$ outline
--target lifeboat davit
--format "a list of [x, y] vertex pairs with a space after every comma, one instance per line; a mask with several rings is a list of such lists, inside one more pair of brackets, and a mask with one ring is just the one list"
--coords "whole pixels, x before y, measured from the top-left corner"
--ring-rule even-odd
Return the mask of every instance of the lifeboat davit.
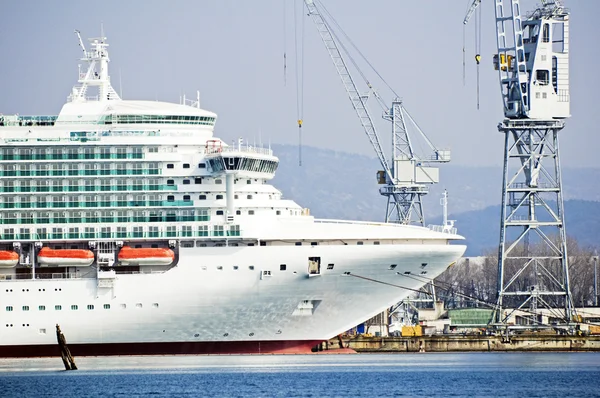
[[39, 252], [37, 257], [39, 265], [46, 266], [90, 266], [94, 260], [94, 255], [92, 251], [83, 249], [51, 249], [47, 247], [43, 247]]
[[119, 252], [118, 261], [123, 265], [168, 265], [173, 263], [175, 255], [171, 249], [165, 248], [134, 248], [127, 246], [123, 246]]
[[19, 258], [19, 254], [13, 251], [8, 251], [0, 250], [0, 268], [12, 268], [16, 266], [18, 262]]

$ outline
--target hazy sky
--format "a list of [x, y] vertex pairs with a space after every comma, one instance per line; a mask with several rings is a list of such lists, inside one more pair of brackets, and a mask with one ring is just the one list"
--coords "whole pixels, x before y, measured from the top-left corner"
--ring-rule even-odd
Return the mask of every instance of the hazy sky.
[[[295, 68], [294, 28], [299, 42], [305, 46], [303, 60], [304, 113], [303, 142], [308, 145], [375, 156], [348, 99], [338, 76], [311, 20], [299, 19], [301, 0], [243, 0], [101, 1], [24, 1], [8, 0], [3, 3], [0, 27], [0, 113], [39, 114], [57, 114], [75, 82], [80, 51], [73, 29], [80, 29], [84, 38], [98, 36], [102, 22], [110, 44], [112, 83], [118, 92], [121, 76], [123, 98], [177, 101], [184, 92], [191, 98], [200, 89], [202, 107], [216, 112], [219, 116], [215, 134], [228, 142], [239, 137], [257, 141], [294, 144], [298, 140]], [[475, 27], [472, 23], [466, 30], [467, 56], [466, 83], [463, 87], [462, 49], [463, 45], [463, 17], [470, 0], [433, 1], [383, 0], [324, 0], [324, 4], [364, 54], [403, 99], [407, 107], [436, 146], [453, 150], [453, 163], [464, 165], [502, 165], [503, 138], [495, 127], [503, 117], [496, 71], [492, 68], [491, 56], [495, 50], [493, 2], [484, 0], [482, 7], [483, 31], [480, 110], [476, 110], [474, 54]], [[600, 13], [600, 0], [565, 0], [571, 11], [571, 70], [572, 116], [561, 136], [562, 164], [568, 166], [600, 166], [597, 104], [600, 81], [598, 72], [600, 28], [596, 18]], [[389, 153], [389, 125], [379, 124], [384, 148]], [[284, 87], [283, 52], [287, 53], [287, 83]], [[522, 0], [522, 9], [532, 9], [535, 1]], [[373, 102], [371, 109], [378, 120], [380, 112]], [[385, 94], [383, 83], [373, 82]], [[294, 6], [299, 21], [294, 24]]]

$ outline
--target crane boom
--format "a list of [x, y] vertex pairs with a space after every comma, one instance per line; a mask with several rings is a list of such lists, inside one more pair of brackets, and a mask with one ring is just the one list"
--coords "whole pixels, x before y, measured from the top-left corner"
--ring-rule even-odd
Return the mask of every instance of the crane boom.
[[463, 21], [463, 24], [467, 24], [475, 11], [480, 4], [481, 2], [481, 0], [473, 0], [473, 1], [469, 8]]
[[308, 10], [308, 14], [316, 25], [319, 33], [326, 47], [340, 77], [349, 96], [353, 107], [356, 112], [365, 131], [376, 153], [378, 158], [390, 181], [394, 179], [389, 167], [371, 116], [367, 108], [365, 99], [359, 92], [334, 39], [332, 32], [322, 16], [313, 0], [305, 0], [305, 4]]

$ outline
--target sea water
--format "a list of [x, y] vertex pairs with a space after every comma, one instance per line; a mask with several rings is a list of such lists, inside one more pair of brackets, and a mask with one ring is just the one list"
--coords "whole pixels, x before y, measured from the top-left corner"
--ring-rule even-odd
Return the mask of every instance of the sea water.
[[26, 359], [0, 359], [0, 397], [135, 397], [139, 396], [168, 397], [184, 396], [195, 397], [397, 397], [405, 396], [482, 397], [502, 396], [519, 397], [589, 397], [600, 396], [600, 353], [425, 353], [403, 354], [288, 355], [105, 357], [81, 357], [75, 359], [80, 370], [64, 372], [60, 358]]

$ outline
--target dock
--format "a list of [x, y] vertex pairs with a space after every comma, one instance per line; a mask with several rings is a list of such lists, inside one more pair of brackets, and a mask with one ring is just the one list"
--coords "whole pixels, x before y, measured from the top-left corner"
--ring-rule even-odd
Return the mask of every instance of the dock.
[[[552, 352], [587, 352], [600, 351], [600, 335], [577, 336], [571, 335], [553, 335], [532, 333], [528, 334], [506, 336], [494, 335], [473, 335], [449, 334], [413, 337], [394, 337], [354, 336], [342, 337], [344, 348], [348, 348], [360, 353], [445, 352], [541, 352], [545, 351]], [[339, 349], [339, 342], [337, 338], [325, 343], [324, 350], [330, 350]]]

